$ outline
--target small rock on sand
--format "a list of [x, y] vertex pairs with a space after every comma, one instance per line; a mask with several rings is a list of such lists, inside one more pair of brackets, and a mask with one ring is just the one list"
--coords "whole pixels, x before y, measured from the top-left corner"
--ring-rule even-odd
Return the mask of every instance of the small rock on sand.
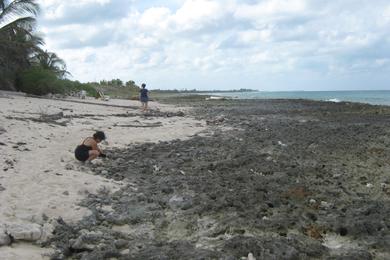
[[66, 170], [74, 170], [74, 166], [71, 164], [66, 164], [65, 167]]
[[1, 227], [0, 229], [0, 246], [7, 246], [11, 244], [11, 239], [7, 233], [6, 235], [5, 229], [4, 231]]

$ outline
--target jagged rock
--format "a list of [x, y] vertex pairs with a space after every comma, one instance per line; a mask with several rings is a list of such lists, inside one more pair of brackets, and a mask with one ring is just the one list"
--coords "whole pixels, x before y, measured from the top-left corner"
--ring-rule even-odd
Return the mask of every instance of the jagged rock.
[[130, 253], [130, 250], [128, 249], [126, 249], [120, 252], [122, 255], [126, 255]]
[[52, 223], [45, 223], [42, 228], [42, 232], [41, 236], [39, 240], [40, 242], [44, 242], [48, 241], [51, 237], [54, 231], [55, 227]]
[[189, 209], [192, 205], [193, 203], [191, 198], [187, 196], [183, 197], [175, 195], [170, 198], [168, 203], [172, 210], [182, 209], [183, 210]]
[[346, 252], [342, 252], [336, 256], [335, 257], [334, 259], [354, 259], [359, 260], [357, 259], [365, 260], [369, 260], [373, 259], [373, 256], [367, 251], [359, 249], [352, 249], [354, 250], [349, 250]]
[[321, 201], [320, 204], [320, 208], [325, 209], [329, 209], [334, 206], [333, 205], [332, 203], [329, 203], [325, 201]]
[[123, 239], [119, 239], [119, 240], [114, 241], [115, 246], [118, 248], [124, 248], [128, 245], [128, 241]]
[[72, 239], [69, 241], [71, 245], [71, 248], [74, 249], [78, 250], [85, 249], [89, 249], [92, 247], [86, 245], [84, 239], [85, 241], [85, 237], [83, 236], [84, 235], [80, 236], [76, 239]]
[[[58, 229], [51, 245], [62, 250], [65, 257], [77, 259], [105, 259], [109, 258], [138, 259], [186, 259], [248, 259], [249, 251], [258, 259], [365, 259], [373, 257], [364, 252], [385, 252], [389, 247], [389, 220], [390, 207], [387, 202], [390, 180], [383, 167], [386, 157], [384, 150], [373, 150], [376, 155], [370, 156], [366, 153], [369, 147], [381, 147], [388, 142], [371, 136], [385, 137], [390, 124], [385, 120], [361, 114], [361, 109], [333, 106], [331, 116], [322, 113], [328, 104], [315, 105], [312, 101], [275, 101], [262, 101], [253, 106], [250, 100], [234, 109], [230, 107], [204, 107], [206, 113], [198, 117], [203, 120], [214, 119], [223, 113], [232, 130], [212, 128], [188, 139], [133, 145], [123, 148], [113, 148], [109, 151], [111, 159], [105, 161], [104, 165], [94, 165], [87, 169], [99, 175], [104, 169], [109, 172], [106, 177], [110, 179], [127, 179], [117, 192], [89, 194], [81, 204], [91, 209], [91, 215], [75, 225], [62, 224]], [[346, 254], [324, 246], [321, 237], [332, 232], [352, 243], [345, 243]], [[92, 231], [101, 231], [103, 235], [80, 238], [82, 228]], [[310, 119], [310, 124], [302, 125], [296, 119], [299, 114]], [[281, 150], [278, 140], [290, 145]], [[369, 181], [374, 185], [372, 192], [365, 186]], [[72, 244], [93, 250], [69, 248]], [[196, 221], [206, 216], [215, 221]], [[380, 189], [387, 189], [379, 194]], [[110, 206], [111, 210], [103, 209]]]
[[125, 159], [121, 158], [117, 158], [119, 159], [116, 159], [116, 162], [119, 164], [121, 164], [125, 162]]
[[225, 120], [226, 119], [222, 116], [218, 116], [213, 119], [211, 120], [206, 120], [206, 124], [209, 125], [218, 125], [224, 122]]

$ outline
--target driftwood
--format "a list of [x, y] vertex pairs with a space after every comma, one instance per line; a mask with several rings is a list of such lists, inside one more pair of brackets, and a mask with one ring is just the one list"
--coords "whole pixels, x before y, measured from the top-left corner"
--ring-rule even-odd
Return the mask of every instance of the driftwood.
[[156, 123], [139, 124], [128, 124], [124, 125], [114, 124], [115, 127], [126, 127], [141, 128], [145, 128], [160, 127], [164, 125], [160, 122], [156, 122]]
[[43, 99], [56, 100], [68, 102], [85, 104], [101, 106], [112, 107], [124, 108], [139, 109], [139, 107], [137, 106], [128, 106], [111, 104], [103, 103], [98, 103], [85, 101], [77, 100], [72, 100], [64, 98], [51, 98], [39, 96], [33, 95], [28, 95], [28, 97]]
[[19, 117], [6, 116], [7, 119], [17, 120], [24, 121], [28, 121], [28, 120], [39, 123], [45, 123], [54, 125], [65, 126], [70, 122], [70, 119], [64, 120], [66, 121], [59, 122], [56, 120], [60, 120], [65, 118], [65, 117], [62, 111], [58, 113], [54, 114], [50, 114], [38, 113], [41, 114], [40, 117], [37, 118], [33, 117], [27, 117], [23, 118]]

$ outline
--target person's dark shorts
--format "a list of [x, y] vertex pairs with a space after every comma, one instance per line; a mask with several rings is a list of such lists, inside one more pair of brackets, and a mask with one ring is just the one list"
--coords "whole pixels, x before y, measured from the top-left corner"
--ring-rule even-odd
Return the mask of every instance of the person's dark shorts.
[[88, 160], [89, 156], [89, 152], [90, 148], [84, 145], [79, 145], [75, 150], [75, 158], [80, 161], [84, 162]]
[[141, 97], [140, 100], [142, 103], [147, 103], [148, 101], [148, 97]]

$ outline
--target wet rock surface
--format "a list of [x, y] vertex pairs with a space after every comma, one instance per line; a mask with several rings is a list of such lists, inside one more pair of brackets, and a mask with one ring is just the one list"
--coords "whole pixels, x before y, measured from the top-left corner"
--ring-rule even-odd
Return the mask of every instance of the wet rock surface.
[[[90, 195], [81, 203], [94, 213], [77, 224], [71, 225], [59, 220], [52, 239], [44, 245], [55, 247], [57, 251], [52, 259], [105, 259], [110, 257], [120, 259], [239, 259], [251, 253], [257, 259], [371, 259], [377, 255], [390, 256], [390, 193], [388, 187], [390, 183], [390, 130], [390, 108], [357, 104], [283, 100], [229, 101], [190, 104], [197, 108], [194, 115], [207, 121], [210, 126], [209, 132], [183, 141], [179, 140], [130, 146], [126, 149], [109, 151], [104, 165], [90, 165], [95, 174], [127, 183], [120, 190], [112, 194], [102, 189], [98, 195]], [[330, 234], [348, 239], [351, 244], [328, 247], [323, 242]]]

